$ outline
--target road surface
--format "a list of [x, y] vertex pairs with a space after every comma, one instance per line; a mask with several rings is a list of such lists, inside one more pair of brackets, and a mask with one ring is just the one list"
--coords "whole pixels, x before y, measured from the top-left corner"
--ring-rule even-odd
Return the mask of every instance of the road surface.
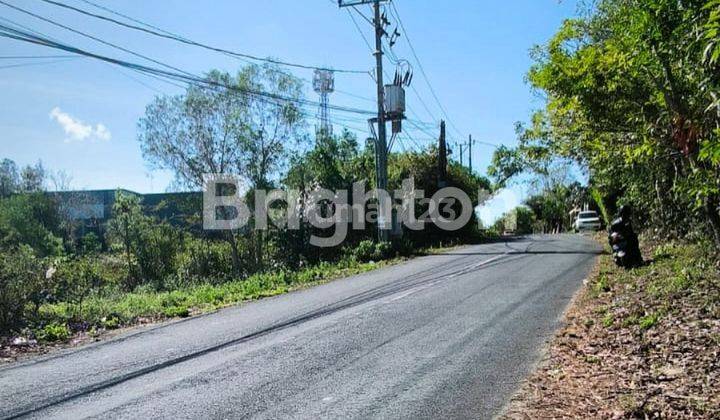
[[580, 235], [523, 237], [512, 241], [465, 247], [447, 254], [430, 256], [308, 289], [160, 326], [142, 328], [113, 339], [39, 359], [0, 368], [0, 418], [272, 418], [489, 418], [498, 412], [539, 359], [545, 342], [552, 336], [573, 294], [579, 289], [601, 247]]

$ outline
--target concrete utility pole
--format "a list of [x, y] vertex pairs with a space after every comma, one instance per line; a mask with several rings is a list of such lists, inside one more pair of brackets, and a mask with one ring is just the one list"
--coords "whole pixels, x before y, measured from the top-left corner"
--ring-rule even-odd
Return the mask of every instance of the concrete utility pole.
[[[349, 7], [366, 4], [373, 3], [374, 12], [375, 40], [376, 73], [377, 89], [377, 100], [378, 112], [377, 116], [378, 130], [377, 132], [378, 136], [375, 149], [376, 153], [376, 167], [377, 189], [387, 191], [387, 152], [387, 143], [386, 118], [384, 104], [383, 59], [382, 38], [385, 33], [381, 16], [380, 3], [388, 0], [339, 0], [339, 7]], [[385, 220], [379, 217], [378, 220], [378, 239], [382, 242], [387, 242], [392, 228], [392, 220]], [[384, 208], [384, 203], [380, 202], [380, 209]], [[381, 200], [384, 199], [381, 195]]]
[[468, 146], [468, 155], [469, 169], [472, 174], [473, 169], [472, 162], [472, 144], [473, 142], [472, 135], [469, 135]]
[[[387, 191], [387, 139], [385, 118], [384, 101], [383, 64], [383, 60], [382, 39], [384, 32], [381, 19], [380, 0], [374, 0], [374, 18], [376, 38], [376, 52], [375, 50], [376, 62], [377, 96], [378, 108], [378, 143], [376, 149], [378, 152], [377, 186], [379, 190]], [[390, 221], [378, 219], [379, 239], [382, 242], [388, 242], [391, 226], [387, 228], [387, 224], [392, 222], [392, 214]], [[379, 203], [381, 209], [386, 207]]]
[[438, 158], [438, 187], [442, 188], [446, 186], [447, 174], [447, 157], [446, 134], [445, 121], [441, 121], [441, 129], [439, 141]]
[[463, 143], [459, 143], [458, 145], [459, 149], [460, 157], [459, 156], [460, 165], [463, 166], [464, 162], [463, 160], [464, 156], [464, 145]]

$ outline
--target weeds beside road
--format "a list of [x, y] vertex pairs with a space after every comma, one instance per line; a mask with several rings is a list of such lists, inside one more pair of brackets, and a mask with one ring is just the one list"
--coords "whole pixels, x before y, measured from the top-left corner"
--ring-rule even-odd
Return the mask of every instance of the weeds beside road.
[[[0, 338], [0, 363], [10, 362], [27, 353], [44, 353], [56, 347], [79, 344], [105, 336], [112, 330], [197, 315], [245, 302], [273, 296], [373, 270], [403, 261], [408, 257], [383, 255], [378, 254], [379, 250], [364, 252], [360, 259], [354, 255], [343, 258], [336, 262], [324, 262], [295, 271], [281, 270], [253, 275], [247, 278], [217, 284], [207, 283], [188, 286], [168, 291], [156, 291], [149, 287], [141, 288], [129, 293], [120, 291], [87, 297], [79, 303], [64, 302], [43, 304], [37, 311], [43, 325], [35, 329], [28, 329], [22, 334]], [[441, 252], [449, 248], [430, 248], [418, 251], [417, 255]]]
[[567, 325], [551, 343], [547, 361], [529, 380], [512, 402], [505, 417], [516, 418], [720, 418], [720, 275], [715, 257], [704, 246], [675, 243], [645, 247], [645, 257], [654, 259], [648, 266], [628, 271], [615, 267], [609, 254], [602, 256], [598, 268], [567, 314]]

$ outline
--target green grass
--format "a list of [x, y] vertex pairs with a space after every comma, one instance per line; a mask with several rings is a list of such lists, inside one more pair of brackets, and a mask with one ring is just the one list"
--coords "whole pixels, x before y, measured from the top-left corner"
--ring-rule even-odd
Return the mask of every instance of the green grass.
[[660, 317], [660, 315], [656, 313], [654, 313], [643, 317], [639, 319], [639, 323], [638, 324], [642, 330], [646, 330], [653, 327], [658, 321]]
[[[642, 332], [652, 328], [667, 314], [673, 310], [673, 302], [688, 296], [693, 296], [708, 300], [708, 305], [712, 304], [711, 300], [716, 299], [706, 292], [715, 288], [711, 285], [716, 278], [713, 258], [708, 247], [701, 244], [676, 243], [670, 242], [653, 248], [653, 263], [631, 270], [625, 270], [614, 265], [611, 257], [606, 255], [601, 258], [600, 271], [588, 288], [588, 296], [593, 299], [611, 299], [611, 309], [601, 313], [602, 325], [607, 328], [618, 326], [624, 327], [638, 326]], [[606, 291], [625, 296], [622, 301], [607, 296]], [[638, 301], [628, 300], [636, 293], [640, 293], [645, 297]], [[624, 307], [623, 316], [617, 316], [612, 309]], [[643, 307], [652, 308], [645, 311]]]
[[605, 328], [610, 328], [614, 323], [614, 315], [611, 313], [607, 313], [603, 318], [602, 323]]
[[611, 290], [608, 279], [607, 273], [602, 272], [598, 275], [598, 279], [595, 282], [590, 289], [590, 296], [594, 298], [598, 297], [601, 293], [607, 292]]
[[217, 285], [202, 284], [171, 291], [157, 292], [150, 289], [140, 289], [132, 293], [115, 292], [104, 296], [92, 296], [84, 300], [81, 304], [59, 303], [42, 305], [39, 310], [40, 326], [35, 328], [35, 334], [44, 341], [60, 341], [68, 339], [70, 335], [68, 325], [82, 323], [90, 329], [113, 329], [149, 320], [154, 321], [171, 318], [180, 318], [216, 310], [231, 305], [286, 293], [293, 290], [376, 269], [401, 260], [396, 260], [362, 263], [347, 259], [337, 263], [323, 263], [294, 272], [282, 271], [271, 273], [256, 274], [248, 278]]
[[68, 327], [63, 324], [52, 323], [37, 331], [36, 335], [38, 339], [42, 342], [46, 342], [61, 341], [66, 340], [70, 337], [71, 333]]

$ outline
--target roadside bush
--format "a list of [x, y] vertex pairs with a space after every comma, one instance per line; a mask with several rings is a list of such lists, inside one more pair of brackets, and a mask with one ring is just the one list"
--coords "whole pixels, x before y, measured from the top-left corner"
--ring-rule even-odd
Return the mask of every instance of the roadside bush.
[[143, 214], [139, 197], [118, 191], [113, 209], [113, 216], [108, 225], [108, 240], [112, 249], [121, 250], [126, 262], [128, 275], [124, 285], [126, 290], [130, 291], [143, 284], [151, 284], [158, 290], [165, 289], [165, 282], [176, 273], [177, 256], [182, 250], [184, 243], [184, 235], [179, 230], [164, 222], [160, 222]]
[[70, 337], [71, 333], [67, 325], [63, 324], [52, 323], [36, 331], [36, 336], [39, 341], [44, 342], [62, 341], [66, 340]]
[[102, 248], [102, 243], [98, 235], [93, 232], [89, 232], [80, 239], [79, 249], [82, 254], [97, 254], [101, 252]]
[[202, 282], [207, 282], [217, 284], [229, 280], [233, 274], [232, 256], [230, 246], [227, 242], [223, 242], [195, 239], [188, 239], [184, 251], [177, 257], [177, 273], [179, 278], [183, 281], [191, 283]]
[[359, 243], [352, 251], [352, 256], [358, 261], [364, 262], [372, 260], [374, 257], [375, 249], [375, 245], [373, 241], [369, 240], [364, 240]]
[[380, 242], [375, 245], [375, 256], [376, 260], [383, 260], [391, 258], [394, 256], [395, 252], [392, 244], [388, 242]]
[[352, 249], [351, 254], [356, 260], [360, 262], [377, 261], [387, 259], [393, 256], [395, 251], [391, 243], [386, 242], [376, 243], [370, 240], [365, 240], [360, 242], [357, 246]]
[[414, 243], [410, 240], [406, 238], [403, 238], [393, 243], [393, 249], [398, 255], [406, 257], [410, 256], [414, 254], [416, 250]]
[[45, 275], [41, 261], [28, 246], [22, 246], [10, 252], [0, 253], [0, 336], [5, 336], [25, 325], [26, 317], [26, 310], [31, 309], [37, 309], [44, 299], [44, 291]]
[[142, 278], [140, 283], [148, 283], [153, 285], [157, 290], [161, 290], [165, 288], [165, 281], [176, 272], [176, 267], [177, 257], [183, 246], [183, 235], [170, 225], [163, 223], [158, 225], [149, 227], [140, 232], [139, 238], [135, 245], [135, 254]]
[[50, 277], [50, 283], [52, 287], [53, 300], [77, 304], [82, 303], [85, 298], [94, 291], [100, 289], [105, 283], [101, 273], [102, 271], [98, 260], [91, 257], [80, 257], [75, 259], [61, 259], [56, 261], [55, 266], [55, 271]]

